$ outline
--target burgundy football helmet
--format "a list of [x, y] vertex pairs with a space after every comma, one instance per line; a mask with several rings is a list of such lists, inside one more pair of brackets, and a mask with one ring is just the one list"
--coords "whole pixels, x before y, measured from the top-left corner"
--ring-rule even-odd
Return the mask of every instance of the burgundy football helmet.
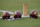
[[34, 10], [30, 12], [30, 17], [34, 18], [38, 18], [38, 12], [37, 12]]
[[17, 18], [21, 18], [22, 15], [20, 11], [16, 11], [15, 13], [14, 11], [14, 18], [16, 19]]
[[3, 13], [2, 19], [9, 19], [10, 18], [10, 14], [8, 12], [4, 12], [6, 13]]

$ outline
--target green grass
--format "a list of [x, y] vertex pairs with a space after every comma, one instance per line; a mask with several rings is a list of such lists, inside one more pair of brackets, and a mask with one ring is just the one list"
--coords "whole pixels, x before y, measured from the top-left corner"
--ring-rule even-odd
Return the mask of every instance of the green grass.
[[0, 12], [0, 16], [2, 16], [2, 12]]
[[[21, 10], [21, 13], [23, 13], [23, 4], [24, 2], [27, 2], [27, 9], [28, 11], [27, 12], [28, 15], [30, 11], [32, 11], [31, 9], [36, 10], [37, 11], [38, 10], [38, 12], [40, 13], [39, 11], [40, 11], [40, 0], [0, 0], [0, 8], [1, 10], [8, 10], [8, 11], [12, 11], [13, 12], [17, 10], [19, 10], [20, 11]], [[37, 9], [37, 10], [36, 9]]]
[[[0, 0], [0, 10], [10, 11], [13, 12], [18, 10], [22, 12], [20, 13], [23, 13], [23, 3], [26, 2], [27, 2], [27, 15], [29, 15], [30, 11], [35, 10], [40, 14], [40, 0]], [[24, 18], [12, 21], [4, 20], [0, 19], [0, 27], [40, 27], [40, 18], [36, 19], [32, 19], [28, 17], [27, 17], [25, 18]], [[2, 16], [2, 12], [0, 12], [0, 16]]]
[[17, 20], [17, 19], [13, 21], [4, 20], [0, 19], [0, 27], [40, 27], [40, 19], [32, 19], [28, 17], [26, 18], [27, 17], [20, 19]]

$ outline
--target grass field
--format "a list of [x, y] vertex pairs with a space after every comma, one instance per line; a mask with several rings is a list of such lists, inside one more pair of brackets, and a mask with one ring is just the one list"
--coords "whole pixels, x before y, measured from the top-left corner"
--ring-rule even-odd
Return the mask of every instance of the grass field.
[[[22, 12], [20, 13], [23, 13], [23, 3], [26, 2], [27, 2], [27, 15], [29, 15], [30, 11], [35, 10], [40, 14], [40, 0], [0, 0], [0, 10], [10, 11], [13, 12], [18, 10]], [[16, 20], [18, 19], [16, 19], [13, 21], [4, 20], [0, 19], [0, 27], [40, 27], [40, 18], [38, 19], [32, 19], [28, 17], [25, 17], [21, 19]], [[2, 16], [2, 12], [0, 12], [0, 16]]]
[[28, 17], [26, 18], [18, 19], [17, 21], [17, 19], [13, 21], [4, 20], [0, 19], [0, 27], [40, 27], [40, 19], [32, 19]]

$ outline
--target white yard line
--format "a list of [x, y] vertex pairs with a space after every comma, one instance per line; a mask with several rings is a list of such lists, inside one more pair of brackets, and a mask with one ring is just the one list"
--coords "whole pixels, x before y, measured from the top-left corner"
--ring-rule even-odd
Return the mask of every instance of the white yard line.
[[25, 16], [22, 15], [22, 17], [29, 17], [29, 15]]
[[1, 18], [1, 17], [0, 16], [0, 18]]
[[10, 14], [15, 14], [13, 12], [5, 11], [4, 10], [0, 10], [0, 12], [8, 12]]
[[[22, 15], [22, 17], [29, 17], [29, 15], [25, 16]], [[13, 18], [13, 16], [10, 16], [10, 18]], [[2, 18], [1, 16], [0, 18]]]

